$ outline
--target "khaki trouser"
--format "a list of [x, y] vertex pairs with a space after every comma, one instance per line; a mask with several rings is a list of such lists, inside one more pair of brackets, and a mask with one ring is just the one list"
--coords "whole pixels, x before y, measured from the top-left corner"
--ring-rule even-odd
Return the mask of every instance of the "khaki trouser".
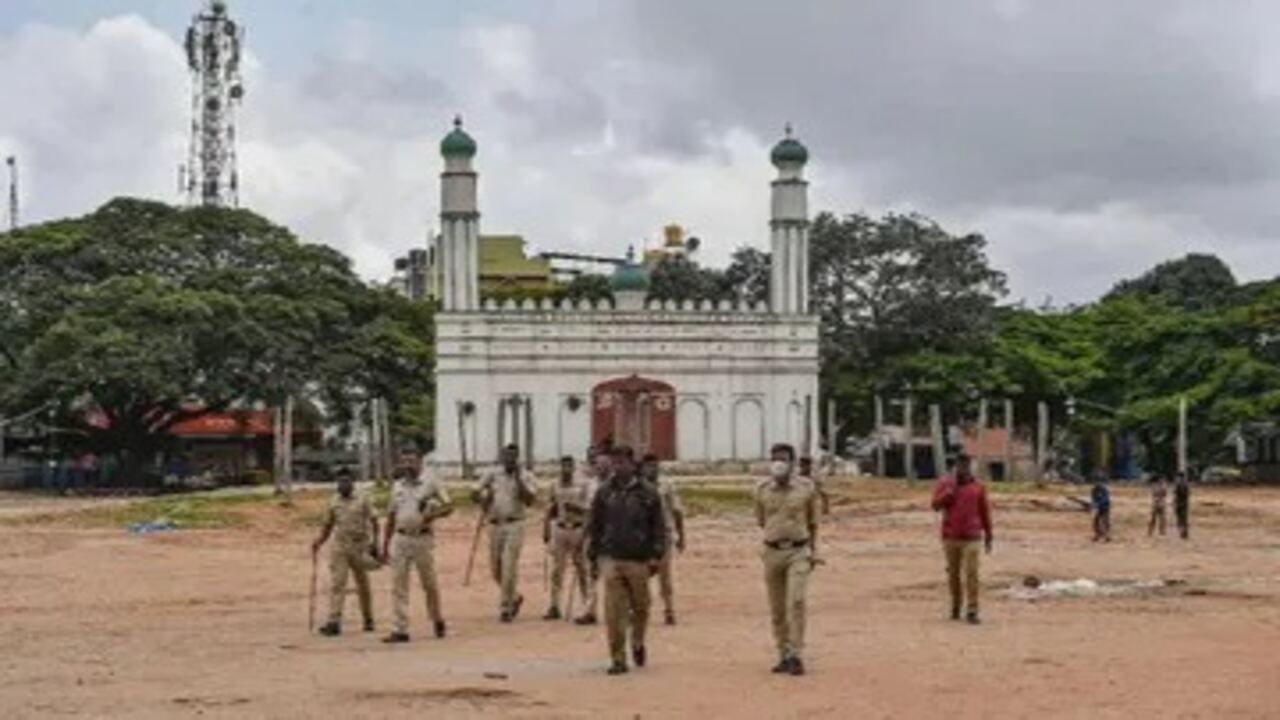
[[489, 558], [492, 577], [494, 581], [500, 588], [500, 611], [513, 611], [518, 594], [518, 572], [524, 532], [524, 520], [517, 520], [512, 522], [492, 524], [490, 528], [490, 549]]
[[963, 571], [964, 581], [964, 595], [967, 600], [967, 610], [976, 613], [979, 608], [979, 569], [982, 543], [978, 540], [943, 540], [947, 568], [948, 582], [952, 608], [957, 610], [963, 606], [961, 576]]
[[594, 594], [594, 584], [590, 582], [589, 572], [584, 550], [584, 531], [581, 527], [574, 529], [553, 526], [551, 542], [552, 563], [551, 576], [551, 608], [562, 609], [561, 600], [563, 596], [564, 577], [568, 564], [573, 563], [575, 588], [571, 588], [570, 593], [576, 589], [584, 600], [588, 612], [594, 612], [595, 601]]
[[673, 543], [669, 542], [666, 551], [660, 561], [658, 575], [660, 593], [665, 613], [670, 615], [674, 613], [674, 605], [673, 560], [674, 550]]
[[348, 573], [354, 577], [363, 619], [367, 622], [371, 622], [373, 618], [370, 585], [368, 571], [378, 568], [378, 561], [371, 556], [368, 544], [335, 542], [331, 547], [329, 560], [330, 582], [330, 604], [329, 621], [335, 623], [341, 622], [345, 601]]
[[1165, 535], [1167, 527], [1166, 512], [1165, 506], [1161, 505], [1153, 506], [1148, 527], [1148, 536], [1153, 535], [1158, 527], [1160, 535]]
[[649, 580], [650, 575], [649, 564], [643, 561], [618, 560], [606, 558], [602, 560], [601, 575], [605, 590], [605, 617], [610, 658], [616, 663], [626, 663], [627, 622], [630, 622], [632, 648], [644, 647], [650, 607]]
[[806, 595], [808, 579], [812, 569], [811, 551], [807, 545], [799, 548], [783, 549], [765, 548], [763, 555], [764, 573], [770, 607], [773, 633], [778, 652], [781, 657], [800, 657], [803, 651], [806, 620]]
[[391, 547], [391, 562], [393, 574], [393, 632], [407, 633], [409, 622], [409, 584], [411, 571], [416, 569], [424, 595], [428, 615], [432, 621], [438, 622], [443, 620], [439, 590], [433, 562], [433, 540], [430, 534], [409, 534], [396, 532]]

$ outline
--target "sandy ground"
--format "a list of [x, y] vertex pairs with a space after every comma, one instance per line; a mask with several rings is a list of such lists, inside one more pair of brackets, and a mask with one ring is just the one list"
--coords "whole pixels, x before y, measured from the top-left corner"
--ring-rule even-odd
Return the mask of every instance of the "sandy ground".
[[[471, 588], [460, 587], [473, 517], [463, 513], [444, 522], [436, 549], [452, 637], [429, 640], [421, 597], [414, 594], [414, 643], [389, 649], [377, 641], [389, 619], [389, 573], [374, 575], [379, 636], [357, 632], [355, 598], [348, 601], [347, 634], [331, 640], [306, 633], [309, 528], [319, 497], [290, 510], [267, 503], [247, 507], [251, 522], [244, 528], [132, 536], [117, 528], [85, 528], [67, 519], [15, 525], [24, 501], [7, 495], [0, 544], [0, 717], [457, 717], [584, 718], [855, 717], [862, 718], [1077, 717], [1280, 718], [1280, 490], [1197, 489], [1193, 540], [1146, 538], [1140, 490], [1116, 491], [1116, 543], [1092, 545], [1085, 513], [1047, 510], [1042, 501], [1061, 497], [1062, 491], [996, 496], [997, 551], [984, 562], [985, 624], [976, 628], [947, 621], [941, 560], [926, 488], [866, 482], [845, 487], [822, 531], [825, 560], [810, 586], [809, 676], [775, 677], [755, 531], [741, 508], [700, 516], [690, 523], [690, 550], [677, 562], [679, 627], [652, 630], [649, 668], [618, 678], [605, 676], [604, 630], [543, 621], [542, 549], [530, 527], [522, 569], [526, 611], [513, 626], [499, 625], [482, 557]], [[1184, 580], [1166, 590], [1126, 596], [1026, 601], [1007, 593], [1027, 573], [1047, 579]], [[58, 505], [46, 498], [30, 502], [41, 514]]]

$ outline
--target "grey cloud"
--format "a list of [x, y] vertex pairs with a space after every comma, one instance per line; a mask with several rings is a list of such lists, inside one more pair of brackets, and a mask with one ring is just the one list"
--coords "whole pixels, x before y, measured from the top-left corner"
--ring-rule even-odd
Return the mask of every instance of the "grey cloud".
[[1013, 203], [1080, 208], [1125, 196], [1158, 202], [1165, 189], [1246, 185], [1271, 177], [1280, 165], [1277, 105], [1254, 91], [1253, 57], [1217, 33], [1179, 23], [1179, 13], [1189, 4], [1158, 1], [1109, 3], [914, 2], [682, 3], [635, 3], [633, 11], [639, 27], [677, 67], [685, 64], [710, 70], [707, 102], [720, 104], [720, 119], [745, 118], [760, 132], [770, 132], [787, 116], [799, 123], [822, 157], [854, 167], [867, 167], [873, 188], [889, 199], [906, 194], [946, 203]]

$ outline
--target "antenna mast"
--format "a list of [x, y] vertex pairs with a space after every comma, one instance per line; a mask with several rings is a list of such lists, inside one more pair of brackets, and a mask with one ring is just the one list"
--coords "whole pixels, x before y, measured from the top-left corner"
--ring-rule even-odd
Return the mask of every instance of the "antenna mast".
[[19, 208], [18, 170], [16, 157], [11, 155], [6, 158], [6, 162], [9, 173], [9, 231], [17, 230], [20, 221]]
[[192, 205], [238, 207], [238, 173], [236, 165], [236, 149], [235, 109], [240, 105], [244, 92], [240, 71], [243, 29], [228, 16], [226, 1], [208, 0], [204, 10], [196, 14], [186, 36], [185, 46], [192, 78], [192, 113], [190, 147], [185, 176], [187, 202]]

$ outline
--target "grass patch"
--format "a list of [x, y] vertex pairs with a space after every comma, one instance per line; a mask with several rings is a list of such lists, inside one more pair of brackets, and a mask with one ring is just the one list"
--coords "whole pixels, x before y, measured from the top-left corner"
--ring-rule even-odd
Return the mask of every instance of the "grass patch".
[[181, 529], [211, 529], [243, 526], [247, 521], [242, 511], [249, 505], [273, 501], [270, 496], [250, 495], [199, 495], [166, 497], [76, 511], [63, 516], [75, 525], [123, 527], [136, 523], [166, 520]]
[[695, 485], [681, 487], [677, 490], [686, 512], [689, 516], [714, 515], [748, 511], [754, 506], [754, 486], [715, 486]]

